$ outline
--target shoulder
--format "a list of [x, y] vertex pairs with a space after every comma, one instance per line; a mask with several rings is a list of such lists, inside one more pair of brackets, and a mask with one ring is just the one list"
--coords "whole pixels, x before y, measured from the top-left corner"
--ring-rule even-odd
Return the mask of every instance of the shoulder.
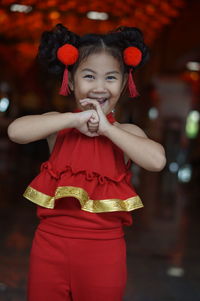
[[120, 128], [132, 134], [142, 137], [147, 138], [147, 136], [143, 130], [139, 127], [137, 125], [131, 124], [121, 124], [117, 122], [116, 121], [115, 125]]

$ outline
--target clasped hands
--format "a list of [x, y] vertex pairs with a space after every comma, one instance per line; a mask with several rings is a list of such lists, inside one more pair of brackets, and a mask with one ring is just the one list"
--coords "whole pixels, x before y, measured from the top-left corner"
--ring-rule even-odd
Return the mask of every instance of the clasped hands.
[[84, 134], [90, 137], [96, 137], [94, 136], [104, 135], [105, 132], [111, 124], [108, 121], [105, 115], [102, 110], [101, 105], [96, 100], [87, 98], [86, 99], [80, 100], [80, 104], [85, 110], [88, 106], [88, 109], [83, 111], [79, 113], [79, 124], [77, 127], [78, 130]]

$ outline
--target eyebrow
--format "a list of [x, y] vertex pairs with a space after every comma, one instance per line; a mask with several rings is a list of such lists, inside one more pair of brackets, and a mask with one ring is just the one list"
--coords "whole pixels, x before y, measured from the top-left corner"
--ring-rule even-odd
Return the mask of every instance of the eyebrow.
[[[93, 73], [96, 74], [96, 72], [91, 69], [87, 68], [84, 69], [80, 71], [83, 72], [87, 72], [85, 71], [89, 72], [88, 71]], [[116, 74], [120, 74], [120, 72], [116, 71], [110, 71], [106, 73], [106, 75], [110, 74], [114, 74], [112, 73]]]

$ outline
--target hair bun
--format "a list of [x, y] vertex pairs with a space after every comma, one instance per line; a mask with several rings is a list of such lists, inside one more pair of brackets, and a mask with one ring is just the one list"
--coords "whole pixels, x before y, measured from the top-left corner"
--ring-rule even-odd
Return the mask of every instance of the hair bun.
[[[38, 55], [39, 60], [44, 67], [52, 74], [62, 74], [64, 70], [64, 65], [68, 64], [72, 62], [74, 57], [78, 57], [74, 54], [76, 50], [70, 50], [71, 46], [78, 49], [78, 46], [80, 41], [80, 37], [74, 33], [69, 31], [66, 27], [61, 24], [57, 24], [52, 30], [43, 32], [39, 48]], [[69, 45], [69, 50], [66, 49], [66, 53], [70, 54], [70, 59], [68, 58], [65, 62], [66, 55], [61, 55], [61, 59], [59, 59], [57, 54], [59, 48], [62, 48], [62, 46], [66, 46], [66, 44]]]
[[[133, 27], [121, 26], [122, 27], [118, 27], [115, 31], [120, 37], [121, 46], [122, 45], [124, 45], [123, 49], [124, 53], [123, 52], [124, 58], [124, 62], [125, 62], [127, 66], [133, 66], [134, 68], [138, 68], [142, 66], [148, 60], [149, 56], [149, 50], [147, 46], [145, 45], [142, 31], [138, 28], [137, 27]], [[130, 49], [132, 50], [127, 50]]]

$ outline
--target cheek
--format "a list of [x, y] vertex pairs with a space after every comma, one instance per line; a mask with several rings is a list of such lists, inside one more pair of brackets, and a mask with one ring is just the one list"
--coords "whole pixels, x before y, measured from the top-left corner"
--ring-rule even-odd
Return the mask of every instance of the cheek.
[[112, 91], [113, 93], [112, 94], [116, 96], [120, 96], [122, 89], [122, 85], [117, 84], [112, 87]]
[[89, 89], [89, 86], [86, 82], [80, 81], [76, 82], [75, 83], [75, 94], [85, 94], [87, 93]]

